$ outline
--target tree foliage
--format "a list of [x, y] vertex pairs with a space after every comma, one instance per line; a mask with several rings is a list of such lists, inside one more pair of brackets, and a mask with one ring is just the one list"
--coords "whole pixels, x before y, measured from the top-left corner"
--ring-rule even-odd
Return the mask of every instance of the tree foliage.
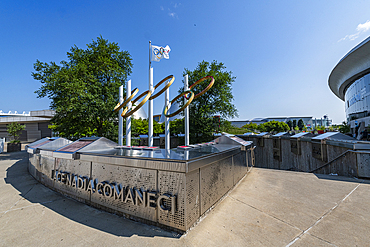
[[174, 120], [170, 122], [170, 131], [171, 135], [184, 134], [185, 132], [185, 127], [184, 118], [180, 118], [178, 119], [174, 119]]
[[314, 129], [318, 130], [322, 130], [322, 131], [326, 129], [326, 127], [324, 126], [316, 126], [316, 128]]
[[300, 130], [302, 131], [305, 126], [303, 120], [301, 119], [300, 118], [297, 125], [299, 129]]
[[[131, 118], [132, 134], [134, 136], [142, 135], [147, 134], [148, 134], [148, 121], [147, 119], [143, 119], [139, 118], [140, 119]], [[123, 125], [126, 126], [126, 125], [127, 124]]]
[[[213, 118], [214, 115], [220, 115], [221, 119], [237, 117], [237, 108], [233, 104], [232, 84], [235, 80], [235, 77], [233, 76], [231, 71], [225, 71], [226, 68], [224, 64], [214, 61], [210, 63], [202, 60], [194, 70], [184, 69], [183, 75], [188, 74], [189, 80], [189, 87], [197, 81], [206, 76], [213, 76], [215, 80], [213, 87], [200, 97], [192, 101], [189, 107], [190, 119], [190, 141], [193, 143], [205, 141], [209, 140], [212, 136], [215, 128]], [[206, 80], [191, 89], [194, 93], [196, 95], [205, 89], [210, 82], [210, 80]], [[183, 92], [185, 88], [181, 87], [179, 93]], [[184, 101], [179, 103], [183, 105]]]
[[350, 126], [344, 121], [343, 122], [340, 126], [339, 124], [339, 130], [340, 132], [346, 134], [344, 133], [349, 133], [351, 130]]
[[254, 131], [243, 126], [240, 128], [235, 126], [231, 124], [231, 122], [226, 120], [222, 120], [220, 124], [220, 128], [221, 132], [225, 132], [231, 134], [238, 135], [245, 134], [243, 133]]
[[223, 125], [222, 131], [232, 134], [242, 134], [248, 132], [258, 132], [256, 131], [263, 132], [269, 132], [273, 133], [284, 132], [291, 130], [290, 129], [287, 123], [276, 121], [272, 121], [257, 125], [256, 123], [252, 123], [246, 124], [240, 128], [238, 128], [234, 126], [232, 126], [230, 122], [226, 121], [224, 121], [229, 123], [227, 124], [223, 124], [222, 127]]
[[294, 130], [297, 125], [297, 121], [295, 120], [294, 120], [293, 119], [292, 126]]
[[20, 141], [18, 140], [19, 134], [20, 136], [21, 131], [25, 129], [25, 126], [20, 124], [17, 122], [11, 122], [7, 127], [7, 131], [12, 137], [13, 135], [13, 141], [12, 139], [11, 143], [19, 143]]
[[258, 127], [260, 131], [269, 132], [282, 132], [289, 131], [290, 129], [287, 123], [283, 122], [281, 122], [273, 120], [274, 121], [271, 121], [258, 125]]
[[120, 85], [124, 84], [132, 70], [132, 59], [130, 55], [127, 51], [121, 51], [117, 43], [111, 43], [99, 36], [97, 40], [87, 45], [87, 49], [81, 49], [74, 45], [67, 54], [68, 61], [61, 61], [59, 66], [55, 62], [45, 63], [37, 60], [34, 66], [33, 78], [41, 82], [41, 88], [35, 92], [39, 98], [47, 97], [52, 100], [50, 107], [57, 112], [51, 121], [52, 125], [51, 128], [60, 136], [72, 139], [77, 139], [84, 136], [92, 136], [92, 135], [109, 138], [113, 140], [117, 140], [117, 114], [112, 111], [118, 100], [118, 93]]
[[[140, 119], [142, 118], [137, 119], [131, 118], [132, 134], [134, 136], [142, 135], [146, 134], [147, 136], [148, 132], [148, 120], [146, 119]], [[153, 121], [153, 130], [154, 134], [157, 134], [164, 133], [165, 124], [164, 123], [160, 124], [155, 121]], [[124, 126], [126, 126], [125, 122], [124, 120]]]
[[244, 125], [243, 128], [246, 128], [252, 130], [259, 130], [259, 126], [255, 123], [251, 123]]
[[287, 123], [287, 125], [288, 125], [290, 130], [291, 130], [293, 126], [293, 123], [290, 119]]

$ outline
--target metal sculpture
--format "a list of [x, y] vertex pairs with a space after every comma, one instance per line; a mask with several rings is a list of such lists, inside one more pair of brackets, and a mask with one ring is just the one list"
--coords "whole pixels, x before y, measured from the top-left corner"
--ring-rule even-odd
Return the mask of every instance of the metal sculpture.
[[[122, 118], [128, 118], [142, 107], [148, 100], [152, 100], [156, 98], [166, 91], [168, 92], [169, 87], [173, 84], [175, 78], [173, 75], [169, 75], [154, 86], [152, 90], [148, 90], [144, 92], [138, 96], [133, 100], [132, 99], [136, 96], [139, 91], [138, 87], [131, 91], [129, 97], [127, 97], [128, 95], [124, 98], [122, 103], [118, 103], [112, 111], [117, 112], [125, 107], [121, 114]], [[175, 97], [171, 102], [167, 102], [164, 107], [163, 113], [166, 118], [174, 117], [187, 108], [193, 100], [201, 96], [209, 90], [213, 86], [214, 82], [214, 78], [211, 76], [206, 76], [197, 81], [187, 89], [187, 85], [184, 87], [185, 91]], [[182, 107], [173, 113], [167, 114], [172, 104], [182, 97], [184, 97], [187, 101]], [[206, 88], [196, 95], [194, 93], [191, 89], [193, 89], [196, 85], [208, 79], [212, 80]], [[153, 95], [154, 91], [166, 81], [167, 81], [166, 85], [157, 93]], [[144, 99], [136, 106], [130, 109], [130, 105], [133, 105], [137, 102], [144, 97]], [[188, 114], [186, 114], [185, 118], [188, 118]], [[131, 134], [131, 130], [127, 131]], [[166, 150], [167, 148], [169, 145], [166, 145]], [[167, 144], [167, 139], [165, 143]], [[127, 83], [131, 83], [130, 81]], [[187, 74], [186, 77], [187, 80]]]

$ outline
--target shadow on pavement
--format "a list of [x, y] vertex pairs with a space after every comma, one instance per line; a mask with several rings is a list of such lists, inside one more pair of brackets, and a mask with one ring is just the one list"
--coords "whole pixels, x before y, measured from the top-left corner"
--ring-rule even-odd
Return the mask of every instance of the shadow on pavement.
[[123, 237], [131, 237], [135, 235], [145, 237], [164, 237], [178, 239], [183, 235], [173, 232], [167, 231], [155, 226], [148, 225], [96, 209], [74, 200], [66, 197], [46, 187], [38, 182], [29, 174], [27, 169], [28, 163], [28, 153], [24, 152], [20, 152], [7, 155], [1, 154], [0, 161], [5, 159], [12, 160], [22, 159], [7, 168], [6, 176], [4, 179], [6, 183], [12, 185], [15, 189], [19, 191], [21, 196], [30, 202], [36, 204], [40, 204], [58, 214], [78, 223], [104, 232]]
[[6, 152], [0, 153], [0, 161], [5, 160], [15, 160], [22, 159], [26, 158], [27, 154], [27, 153], [24, 149], [23, 151], [17, 152], [8, 152], [10, 153]]
[[326, 174], [318, 174], [314, 173], [315, 176], [319, 179], [323, 179], [335, 181], [348, 182], [355, 183], [359, 183], [370, 184], [370, 180], [366, 179], [359, 178], [355, 178], [340, 176], [334, 174], [330, 175]]

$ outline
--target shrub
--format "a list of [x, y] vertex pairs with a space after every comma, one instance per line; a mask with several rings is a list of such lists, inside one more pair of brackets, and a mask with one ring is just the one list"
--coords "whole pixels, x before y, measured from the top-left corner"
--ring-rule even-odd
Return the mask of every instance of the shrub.
[[13, 141], [12, 139], [11, 143], [19, 143], [20, 141], [18, 140], [19, 134], [20, 136], [21, 131], [25, 129], [25, 126], [20, 124], [16, 122], [13, 122], [7, 126], [7, 131], [12, 137], [13, 135]]

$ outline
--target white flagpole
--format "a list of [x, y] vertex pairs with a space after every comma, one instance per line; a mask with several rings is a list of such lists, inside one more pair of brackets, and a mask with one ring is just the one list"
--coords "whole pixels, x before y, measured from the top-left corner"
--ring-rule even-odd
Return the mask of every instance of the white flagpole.
[[[118, 142], [119, 146], [122, 146], [123, 144], [123, 119], [121, 115], [123, 111], [123, 109], [122, 107], [119, 111], [118, 115], [119, 121], [119, 125], [118, 138]], [[123, 86], [122, 84], [119, 88], [119, 103], [122, 104], [123, 102]]]
[[[153, 146], [153, 100], [149, 100], [148, 109], [148, 146]], [[153, 94], [153, 69], [151, 66], [151, 51], [152, 53], [151, 41], [149, 41], [149, 89]]]
[[[170, 123], [169, 122], [169, 118], [167, 117], [165, 117], [165, 149], [167, 154], [169, 153], [170, 147], [170, 132], [169, 127]], [[165, 106], [168, 106], [169, 104], [169, 89], [168, 87], [165, 93]], [[168, 108], [167, 114], [170, 114], [170, 112]], [[169, 83], [170, 81], [166, 82]]]
[[[131, 146], [131, 116], [130, 116], [126, 118], [126, 146]], [[126, 96], [128, 99], [131, 95], [131, 81], [130, 79], [127, 83], [126, 92]], [[131, 100], [127, 105], [128, 105], [128, 111], [130, 111], [132, 106]]]
[[[185, 111], [185, 146], [189, 146], [189, 107], [190, 106], [186, 107], [184, 111]], [[184, 91], [185, 91], [189, 90], [188, 83], [188, 75], [185, 75], [184, 78]], [[184, 101], [186, 100], [184, 96]], [[185, 105], [185, 102], [184, 103]]]

